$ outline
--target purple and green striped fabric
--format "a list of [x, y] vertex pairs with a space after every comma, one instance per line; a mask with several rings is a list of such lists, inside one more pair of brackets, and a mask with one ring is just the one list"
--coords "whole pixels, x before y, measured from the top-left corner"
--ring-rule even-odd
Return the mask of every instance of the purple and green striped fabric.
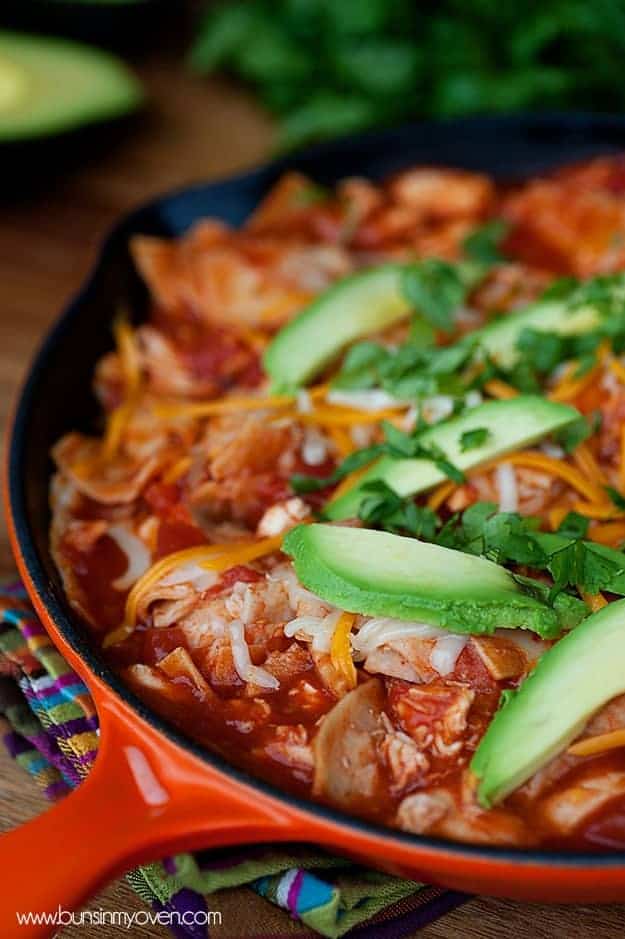
[[[302, 939], [316, 935], [357, 939], [407, 939], [424, 925], [464, 901], [464, 895], [381, 874], [302, 846], [252, 846], [224, 851], [177, 855], [135, 870], [127, 878], [138, 894], [156, 910], [180, 913], [207, 910], [207, 897], [218, 890], [240, 891], [241, 901], [236, 903], [236, 922], [218, 927], [220, 939], [261, 939], [280, 936]], [[87, 775], [98, 751], [98, 719], [89, 691], [57, 651], [33, 611], [19, 582], [0, 588], [0, 712], [8, 722], [4, 742], [11, 756], [30, 774], [51, 801], [63, 797]], [[246, 899], [250, 890], [284, 912], [268, 912], [262, 924]], [[208, 935], [205, 927], [179, 926], [172, 930], [181, 939], [199, 939]], [[301, 931], [294, 932], [294, 922], [300, 923]]]

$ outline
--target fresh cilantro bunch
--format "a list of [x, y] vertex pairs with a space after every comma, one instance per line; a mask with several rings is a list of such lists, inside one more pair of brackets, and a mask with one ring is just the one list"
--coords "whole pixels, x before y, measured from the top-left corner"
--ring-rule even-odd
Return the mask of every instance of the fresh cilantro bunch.
[[191, 65], [203, 74], [224, 68], [255, 87], [263, 105], [280, 118], [280, 144], [291, 147], [314, 140], [393, 123], [410, 116], [451, 116], [483, 112], [559, 108], [621, 110], [625, 101], [625, 90], [621, 78], [625, 41], [625, 0], [554, 0], [548, 3], [531, 0], [519, 4], [480, 0], [442, 0], [417, 4], [407, 0], [236, 0], [217, 6], [208, 5], [190, 54]]

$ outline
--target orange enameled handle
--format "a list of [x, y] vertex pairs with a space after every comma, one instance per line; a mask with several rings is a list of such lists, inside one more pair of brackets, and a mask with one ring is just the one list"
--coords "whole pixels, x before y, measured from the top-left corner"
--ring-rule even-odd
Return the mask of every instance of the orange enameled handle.
[[163, 736], [108, 690], [98, 704], [101, 728], [101, 744], [97, 759], [87, 779], [69, 796], [33, 820], [0, 837], [0, 868], [2, 872], [2, 901], [0, 905], [0, 936], [28, 939], [53, 935], [55, 925], [18, 925], [17, 913], [50, 913], [76, 909], [108, 880], [140, 863], [157, 859], [176, 851], [236, 844], [290, 839], [302, 834], [296, 821], [270, 799], [244, 785], [233, 782]]

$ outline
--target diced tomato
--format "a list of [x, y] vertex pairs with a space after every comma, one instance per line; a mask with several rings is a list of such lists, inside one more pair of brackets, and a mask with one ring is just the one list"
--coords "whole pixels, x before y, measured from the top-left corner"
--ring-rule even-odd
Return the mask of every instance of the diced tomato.
[[471, 686], [474, 690], [482, 692], [490, 692], [498, 688], [497, 682], [491, 675], [479, 655], [469, 642], [464, 648], [458, 658], [453, 675], [454, 680]]
[[174, 483], [169, 484], [161, 482], [154, 482], [147, 487], [143, 495], [144, 499], [152, 510], [159, 515], [164, 515], [180, 502], [180, 487]]
[[105, 632], [119, 625], [123, 617], [126, 592], [117, 590], [112, 587], [112, 581], [123, 574], [127, 567], [127, 558], [114, 540], [106, 535], [96, 540], [88, 551], [80, 551], [68, 545], [64, 545], [60, 548], [71, 566], [73, 574], [83, 591], [86, 605], [101, 629]]
[[206, 538], [203, 532], [193, 523], [183, 519], [179, 520], [175, 518], [166, 518], [160, 522], [157, 538], [156, 556], [160, 558], [177, 551], [206, 544]]

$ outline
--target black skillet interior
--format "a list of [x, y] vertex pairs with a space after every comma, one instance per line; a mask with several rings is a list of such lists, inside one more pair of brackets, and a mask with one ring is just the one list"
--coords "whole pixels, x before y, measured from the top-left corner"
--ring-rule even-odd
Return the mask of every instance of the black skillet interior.
[[[18, 540], [32, 580], [57, 625], [87, 663], [160, 730], [236, 778], [248, 778], [176, 733], [126, 690], [96, 656], [66, 602], [48, 547], [48, 488], [51, 466], [48, 454], [53, 442], [70, 429], [94, 430], [99, 413], [89, 387], [96, 360], [111, 347], [111, 318], [119, 305], [127, 306], [139, 320], [146, 309], [147, 296], [129, 258], [128, 238], [137, 232], [168, 237], [180, 235], [200, 218], [213, 215], [235, 225], [243, 221], [277, 177], [287, 169], [298, 169], [323, 184], [332, 184], [345, 176], [364, 175], [375, 179], [413, 164], [438, 164], [488, 172], [501, 179], [517, 179], [562, 164], [601, 154], [625, 151], [625, 118], [619, 116], [565, 115], [533, 115], [468, 119], [444, 123], [422, 123], [331, 143], [274, 162], [249, 173], [220, 182], [191, 187], [153, 201], [122, 220], [105, 243], [92, 276], [55, 325], [35, 358], [18, 404], [9, 457], [9, 491]], [[518, 856], [519, 852], [454, 845], [434, 839], [419, 838], [420, 842], [442, 847], [451, 853]], [[309, 811], [346, 820], [340, 813], [302, 802]], [[581, 863], [586, 855], [549, 855], [568, 864]], [[597, 861], [601, 864], [623, 863], [625, 855], [612, 855]], [[410, 837], [384, 829], [384, 834], [404, 840]], [[254, 785], [276, 794], [271, 787], [254, 780]], [[349, 824], [373, 828], [349, 817]]]

